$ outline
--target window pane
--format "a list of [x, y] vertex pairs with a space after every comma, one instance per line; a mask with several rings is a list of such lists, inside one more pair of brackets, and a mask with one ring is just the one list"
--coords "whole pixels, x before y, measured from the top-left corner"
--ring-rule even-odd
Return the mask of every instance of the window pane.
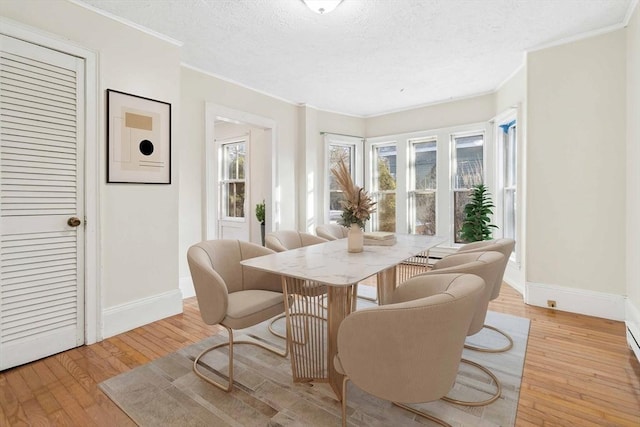
[[375, 189], [372, 193], [373, 200], [377, 202], [375, 215], [373, 217], [372, 227], [374, 230], [396, 232], [396, 170], [397, 152], [395, 144], [374, 147], [374, 162], [375, 167], [374, 172], [375, 180], [374, 185]]
[[232, 182], [225, 184], [225, 202], [226, 200], [225, 208], [226, 210], [225, 217], [244, 218], [245, 183], [240, 182]]
[[454, 192], [454, 235], [455, 243], [466, 243], [460, 238], [460, 234], [465, 215], [464, 214], [464, 209], [466, 205], [470, 200], [471, 191], [463, 191], [459, 190]]
[[454, 137], [454, 146], [456, 158], [454, 184], [454, 189], [469, 189], [476, 185], [483, 183], [483, 134], [460, 137]]
[[226, 180], [237, 179], [244, 179], [245, 175], [244, 169], [245, 157], [245, 146], [243, 142], [239, 143], [225, 144], [223, 147], [223, 159], [225, 166], [223, 169], [225, 176], [222, 178]]
[[414, 214], [411, 232], [412, 234], [429, 235], [435, 235], [436, 225], [436, 192], [430, 192], [428, 193], [413, 193], [411, 202], [413, 206], [411, 210]]
[[335, 223], [340, 219], [342, 212], [342, 208], [339, 201], [343, 199], [342, 192], [338, 185], [335, 177], [331, 171], [332, 169], [336, 168], [340, 161], [343, 159], [355, 182], [355, 178], [353, 177], [354, 147], [348, 145], [330, 144], [329, 147], [329, 171], [328, 169], [330, 196], [329, 205], [329, 219], [330, 223]]
[[513, 189], [506, 189], [504, 195], [504, 219], [503, 236], [506, 238], [510, 238], [515, 239], [515, 232], [516, 210], [516, 191]]
[[413, 169], [414, 173], [414, 189], [419, 190], [423, 190], [430, 189], [435, 190], [437, 187], [437, 162], [436, 140], [432, 141], [413, 143], [412, 147], [414, 152], [413, 157], [415, 161]]

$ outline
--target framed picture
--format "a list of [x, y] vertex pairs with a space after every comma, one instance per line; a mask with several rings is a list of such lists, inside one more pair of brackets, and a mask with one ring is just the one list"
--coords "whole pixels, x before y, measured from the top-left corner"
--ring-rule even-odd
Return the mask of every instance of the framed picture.
[[108, 152], [107, 171], [107, 183], [126, 183], [171, 184], [171, 104], [118, 91], [107, 89], [107, 148]]

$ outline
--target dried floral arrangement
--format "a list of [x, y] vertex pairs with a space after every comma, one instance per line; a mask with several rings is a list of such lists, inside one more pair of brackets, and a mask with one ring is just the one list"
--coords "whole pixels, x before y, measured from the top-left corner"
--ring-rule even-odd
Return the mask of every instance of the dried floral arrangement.
[[350, 173], [343, 158], [337, 164], [336, 168], [330, 170], [335, 177], [338, 185], [343, 192], [344, 200], [339, 201], [343, 209], [340, 223], [346, 227], [350, 227], [353, 223], [357, 224], [363, 229], [366, 221], [370, 219], [371, 214], [375, 212], [375, 203], [364, 189], [354, 184]]

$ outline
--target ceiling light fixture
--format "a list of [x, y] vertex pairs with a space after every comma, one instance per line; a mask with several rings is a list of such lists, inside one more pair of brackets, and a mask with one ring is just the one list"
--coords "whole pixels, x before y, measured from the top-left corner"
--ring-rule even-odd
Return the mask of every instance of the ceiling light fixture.
[[326, 14], [334, 10], [343, 0], [302, 0], [305, 4], [309, 8], [316, 13], [321, 14]]

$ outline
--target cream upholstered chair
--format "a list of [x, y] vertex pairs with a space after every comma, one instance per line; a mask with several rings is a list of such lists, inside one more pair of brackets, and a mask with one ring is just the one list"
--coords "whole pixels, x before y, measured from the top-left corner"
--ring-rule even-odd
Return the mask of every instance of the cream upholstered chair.
[[[483, 328], [492, 291], [496, 278], [500, 275], [504, 256], [498, 252], [472, 252], [468, 253], [456, 254], [444, 258], [434, 264], [432, 270], [415, 277], [457, 273], [462, 274], [473, 274], [482, 278], [486, 284], [484, 291], [479, 299], [468, 331], [467, 336], [475, 335]], [[493, 381], [496, 386], [496, 392], [487, 399], [479, 401], [464, 401], [444, 396], [444, 400], [468, 406], [483, 406], [492, 403], [500, 397], [502, 389], [501, 384], [498, 379], [488, 368], [467, 359], [462, 359], [463, 363], [474, 366], [487, 374]]]
[[342, 425], [346, 426], [347, 384], [349, 379], [362, 390], [379, 398], [391, 401], [408, 410], [444, 425], [448, 424], [433, 416], [406, 405], [410, 403], [421, 403], [437, 400], [448, 393], [455, 383], [464, 342], [476, 306], [485, 286], [484, 281], [477, 276], [464, 274], [417, 276], [400, 285], [393, 294], [391, 304], [362, 309], [351, 313], [342, 322], [338, 331], [337, 354], [334, 359], [334, 365], [337, 371], [345, 375], [342, 390]]
[[[326, 239], [307, 233], [291, 230], [279, 230], [281, 231], [272, 232], [265, 234], [265, 246], [270, 249], [276, 252], [281, 252], [298, 248], [322, 243], [327, 241]], [[296, 287], [299, 291], [298, 295], [303, 297], [307, 306], [305, 312], [313, 317], [323, 319], [322, 313], [316, 313], [314, 308], [318, 308], [313, 305], [310, 300], [322, 296], [327, 293], [326, 285], [323, 285], [300, 280]], [[269, 329], [272, 334], [282, 338], [286, 338], [283, 334], [279, 333], [274, 327], [274, 323], [285, 316], [281, 315], [274, 318], [270, 324]], [[304, 339], [295, 340], [297, 335], [294, 331], [292, 339], [297, 343], [304, 342]], [[308, 324], [305, 323], [302, 327], [305, 332], [308, 328]], [[289, 313], [296, 316], [299, 313]]]
[[307, 233], [291, 230], [281, 230], [279, 231], [267, 233], [265, 237], [265, 246], [268, 248], [277, 252], [281, 252], [302, 247], [316, 244], [326, 242], [326, 239]]
[[[239, 262], [243, 260], [273, 253], [273, 251], [252, 243], [236, 240], [213, 240], [198, 243], [188, 249], [187, 257], [202, 319], [208, 325], [220, 325], [228, 331], [229, 341], [209, 347], [199, 354], [194, 361], [193, 370], [199, 377], [225, 391], [230, 391], [233, 386], [233, 354], [234, 344], [241, 343], [257, 345], [283, 357], [288, 355], [288, 347], [282, 352], [255, 341], [234, 341], [233, 330], [247, 328], [285, 312], [285, 307], [280, 276], [244, 267]], [[228, 359], [228, 383], [224, 384], [208, 377], [198, 370], [198, 362], [209, 351], [229, 345]]]
[[339, 224], [323, 224], [316, 227], [316, 235], [327, 240], [335, 240], [345, 238], [348, 236], [348, 228], [345, 227]]
[[[515, 240], [508, 238], [501, 238], [470, 243], [462, 246], [455, 254], [485, 251], [497, 251], [504, 255], [503, 263], [501, 272], [494, 285], [490, 300], [494, 300], [499, 296], [506, 268], [509, 258], [515, 247]], [[504, 347], [498, 348], [487, 348], [468, 345], [465, 347], [478, 351], [495, 353], [507, 351], [513, 347], [513, 339], [505, 332], [493, 326], [484, 324], [485, 328], [493, 330], [502, 335], [506, 338], [508, 342]]]

